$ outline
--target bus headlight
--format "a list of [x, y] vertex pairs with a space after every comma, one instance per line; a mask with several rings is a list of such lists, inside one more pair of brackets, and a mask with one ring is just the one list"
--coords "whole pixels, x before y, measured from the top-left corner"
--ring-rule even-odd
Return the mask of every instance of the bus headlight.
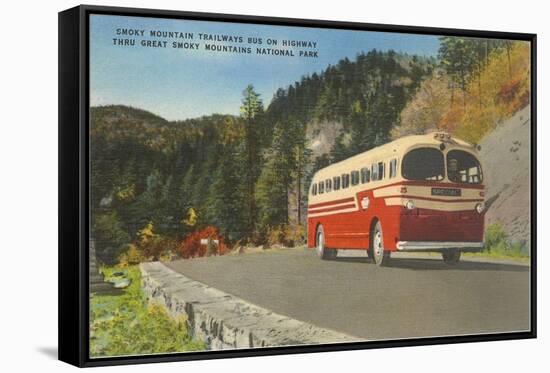
[[483, 212], [485, 208], [485, 204], [482, 202], [477, 204], [476, 204], [475, 208], [478, 213], [481, 214]]
[[405, 207], [410, 210], [414, 209], [415, 207], [414, 202], [412, 200], [408, 200], [405, 204]]

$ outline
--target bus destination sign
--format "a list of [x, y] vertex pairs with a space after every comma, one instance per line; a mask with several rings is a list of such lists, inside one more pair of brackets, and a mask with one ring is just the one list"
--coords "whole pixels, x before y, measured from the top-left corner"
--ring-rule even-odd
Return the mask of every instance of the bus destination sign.
[[457, 197], [461, 196], [461, 189], [459, 188], [432, 188], [431, 190], [431, 194], [437, 196], [453, 196]]

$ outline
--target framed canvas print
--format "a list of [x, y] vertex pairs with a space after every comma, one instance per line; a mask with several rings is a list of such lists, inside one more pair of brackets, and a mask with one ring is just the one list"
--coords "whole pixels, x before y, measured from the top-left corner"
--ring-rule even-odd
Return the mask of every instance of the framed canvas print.
[[536, 202], [536, 35], [526, 34], [105, 7], [81, 6], [59, 13], [59, 358], [77, 366], [105, 365], [529, 338], [536, 337], [536, 234], [534, 221]]

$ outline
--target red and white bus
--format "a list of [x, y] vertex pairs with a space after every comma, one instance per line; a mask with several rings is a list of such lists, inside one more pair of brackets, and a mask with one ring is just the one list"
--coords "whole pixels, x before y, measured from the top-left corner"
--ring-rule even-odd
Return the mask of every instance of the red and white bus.
[[478, 156], [479, 148], [443, 133], [405, 137], [331, 165], [316, 172], [309, 191], [308, 210], [308, 248], [314, 248], [322, 259], [334, 258], [341, 249], [365, 249], [376, 264], [383, 265], [388, 262], [391, 252], [407, 251], [418, 252], [441, 252], [444, 261], [449, 264], [458, 263], [462, 251], [480, 251], [483, 247], [484, 218], [485, 212], [482, 168]]

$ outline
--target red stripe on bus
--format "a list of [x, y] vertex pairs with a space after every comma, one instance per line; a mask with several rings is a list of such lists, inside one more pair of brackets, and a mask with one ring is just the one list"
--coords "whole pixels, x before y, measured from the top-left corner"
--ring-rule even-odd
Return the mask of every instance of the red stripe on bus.
[[313, 214], [326, 212], [335, 211], [352, 208], [355, 208], [355, 203], [351, 204], [348, 204], [334, 207], [322, 209], [314, 210], [308, 210], [308, 214]]
[[404, 198], [415, 199], [432, 201], [443, 202], [482, 202], [485, 200], [481, 199], [455, 199], [449, 200], [436, 198], [407, 195], [389, 195], [391, 196], [376, 197], [379, 198]]
[[314, 208], [328, 206], [343, 203], [350, 202], [354, 202], [354, 197], [348, 197], [350, 198], [339, 199], [341, 200], [336, 200], [320, 203], [309, 205], [308, 208]]
[[371, 190], [375, 190], [383, 188], [401, 185], [407, 186], [420, 186], [431, 187], [450, 188], [473, 189], [478, 189], [483, 190], [485, 185], [479, 184], [471, 184], [449, 183], [439, 183], [431, 181], [400, 181], [395, 183], [385, 185], [374, 188], [369, 189], [365, 189], [364, 191]]

